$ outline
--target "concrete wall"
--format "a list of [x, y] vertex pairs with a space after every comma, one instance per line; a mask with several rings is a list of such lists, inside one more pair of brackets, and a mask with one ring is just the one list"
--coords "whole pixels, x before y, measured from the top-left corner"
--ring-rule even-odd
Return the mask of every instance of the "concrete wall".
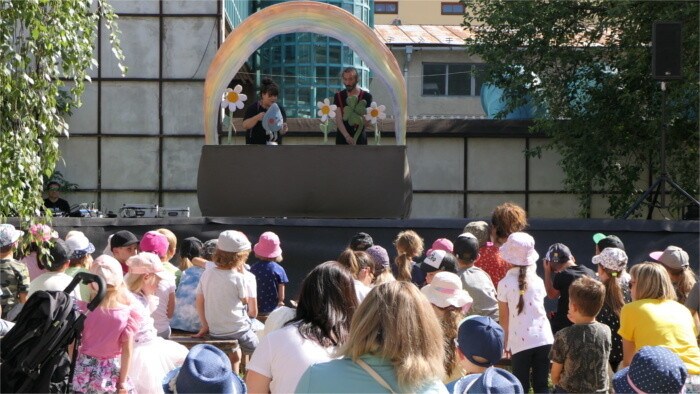
[[106, 29], [102, 27], [98, 32], [96, 54], [100, 66], [91, 72], [93, 82], [87, 86], [83, 99], [84, 105], [69, 118], [71, 137], [60, 141], [64, 161], [56, 168], [70, 181], [79, 185], [79, 190], [66, 196], [71, 204], [96, 202], [104, 212], [117, 211], [125, 204], [158, 204], [162, 206], [190, 206], [194, 216], [199, 214], [196, 202], [196, 169], [204, 140], [202, 136], [202, 93], [205, 75], [221, 40], [221, 4], [215, 0], [121, 1], [111, 2], [120, 17], [118, 21], [128, 74], [123, 78], [112, 54]]
[[[391, 47], [393, 53], [404, 72], [408, 93], [408, 116], [429, 116], [433, 115], [444, 116], [475, 117], [481, 117], [485, 116], [479, 96], [447, 96], [443, 97], [423, 96], [423, 63], [483, 63], [478, 57], [468, 56], [463, 46], [452, 49], [443, 49], [435, 50], [430, 47], [414, 47], [408, 65], [405, 47]], [[379, 103], [387, 106], [387, 114], [393, 114], [394, 109], [391, 103], [391, 95], [382, 82], [378, 78], [374, 78], [369, 87], [373, 95], [373, 99]]]

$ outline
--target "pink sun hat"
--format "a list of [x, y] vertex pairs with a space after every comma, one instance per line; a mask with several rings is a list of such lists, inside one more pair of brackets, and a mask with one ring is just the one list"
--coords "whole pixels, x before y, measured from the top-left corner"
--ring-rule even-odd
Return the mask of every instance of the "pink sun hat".
[[433, 242], [431, 249], [430, 249], [426, 252], [426, 256], [430, 255], [433, 251], [438, 250], [440, 250], [451, 253], [453, 252], [453, 243], [449, 239], [443, 238], [439, 238]]
[[282, 250], [280, 246], [280, 240], [278, 236], [273, 232], [268, 231], [262, 234], [259, 239], [258, 243], [255, 244], [254, 249], [255, 254], [261, 257], [266, 258], [273, 259], [278, 257], [282, 254]]

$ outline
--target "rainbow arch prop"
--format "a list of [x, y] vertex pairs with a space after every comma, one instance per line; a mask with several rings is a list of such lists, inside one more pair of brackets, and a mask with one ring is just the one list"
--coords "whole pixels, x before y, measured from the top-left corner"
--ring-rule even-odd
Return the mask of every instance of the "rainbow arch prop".
[[246, 18], [226, 39], [217, 52], [209, 68], [205, 81], [203, 98], [205, 143], [209, 145], [218, 144], [217, 119], [222, 95], [228, 84], [250, 56], [261, 46], [272, 37], [283, 34], [302, 32], [309, 32], [332, 37], [347, 45], [362, 58], [390, 92], [394, 111], [395, 132], [397, 145], [405, 145], [407, 111], [407, 91], [403, 75], [396, 59], [388, 48], [376, 35], [372, 29], [352, 14], [334, 5], [312, 1], [289, 1], [267, 7]]

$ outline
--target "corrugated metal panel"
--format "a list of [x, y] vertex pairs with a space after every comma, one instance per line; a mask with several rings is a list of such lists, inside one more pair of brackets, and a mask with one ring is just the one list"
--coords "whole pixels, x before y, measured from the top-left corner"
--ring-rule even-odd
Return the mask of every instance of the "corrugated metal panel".
[[462, 26], [442, 25], [375, 25], [374, 29], [378, 36], [385, 44], [424, 45], [464, 45], [464, 40], [467, 36], [467, 32], [462, 31]]

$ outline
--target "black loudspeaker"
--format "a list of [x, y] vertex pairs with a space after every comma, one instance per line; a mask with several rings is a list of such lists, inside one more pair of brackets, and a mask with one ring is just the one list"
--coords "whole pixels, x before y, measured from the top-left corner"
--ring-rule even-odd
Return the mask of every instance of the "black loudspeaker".
[[682, 23], [671, 21], [658, 21], [653, 23], [652, 40], [652, 78], [660, 80], [666, 80], [681, 79], [682, 75], [681, 71], [682, 67]]

